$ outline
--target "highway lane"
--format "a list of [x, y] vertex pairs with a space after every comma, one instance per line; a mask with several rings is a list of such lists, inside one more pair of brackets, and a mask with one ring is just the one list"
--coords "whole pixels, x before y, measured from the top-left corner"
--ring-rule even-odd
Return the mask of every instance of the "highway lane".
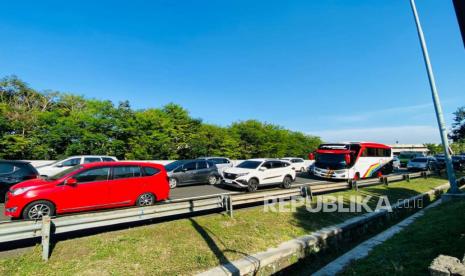
[[[236, 189], [231, 187], [220, 185], [212, 185], [205, 184], [201, 185], [193, 185], [181, 187], [176, 188], [172, 190], [170, 196], [170, 200], [177, 200], [185, 198], [204, 196], [224, 194], [239, 193], [244, 192], [244, 190]], [[296, 180], [293, 184], [295, 186], [303, 185], [305, 184], [310, 185], [324, 182], [328, 182], [328, 181], [314, 178], [316, 177], [305, 174], [299, 174]], [[7, 221], [10, 219], [4, 216], [4, 204], [0, 204], [0, 222]], [[273, 188], [273, 186], [268, 186], [260, 189], [268, 189]], [[405, 173], [404, 170], [393, 174]]]
[[[244, 192], [244, 190], [242, 190], [227, 186], [223, 185], [207, 185], [193, 185], [181, 187], [176, 188], [171, 191], [170, 198], [171, 200], [175, 200], [185, 198], [204, 196], [212, 195], [225, 194]], [[296, 179], [293, 185], [312, 184], [312, 183], [327, 182], [309, 176], [305, 174], [300, 174]], [[274, 186], [267, 186], [260, 189], [268, 189]]]

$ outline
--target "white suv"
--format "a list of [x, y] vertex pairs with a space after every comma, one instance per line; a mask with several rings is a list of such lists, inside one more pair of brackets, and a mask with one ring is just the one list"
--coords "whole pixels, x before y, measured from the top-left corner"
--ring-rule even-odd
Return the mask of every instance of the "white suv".
[[46, 165], [40, 166], [36, 168], [39, 173], [39, 175], [44, 176], [51, 176], [63, 171], [71, 167], [82, 164], [86, 163], [99, 162], [111, 162], [118, 161], [117, 157], [107, 156], [81, 155], [83, 156], [72, 156], [62, 160], [57, 161], [53, 163]]
[[224, 180], [224, 184], [240, 188], [245, 188], [250, 192], [256, 191], [260, 185], [261, 186], [275, 184], [280, 184], [282, 188], [290, 188], [292, 183], [296, 178], [296, 173], [292, 168], [291, 163], [282, 160], [272, 159], [250, 159], [241, 163], [236, 167], [225, 169], [223, 174]]

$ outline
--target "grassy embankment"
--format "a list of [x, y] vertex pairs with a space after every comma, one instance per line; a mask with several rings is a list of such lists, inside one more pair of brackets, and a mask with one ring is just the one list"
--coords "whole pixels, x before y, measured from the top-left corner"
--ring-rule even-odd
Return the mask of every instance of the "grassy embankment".
[[420, 218], [401, 232], [377, 247], [365, 258], [355, 262], [345, 269], [343, 275], [429, 275], [428, 268], [430, 264], [435, 258], [441, 254], [455, 257], [461, 260], [464, 256], [465, 252], [465, 200], [459, 201], [450, 201], [432, 209], [426, 211], [425, 215]]
[[[18, 256], [8, 257], [0, 260], [0, 275], [67, 275], [71, 274], [90, 275], [115, 275], [154, 274], [158, 275], [175, 274], [191, 274], [205, 270], [214, 266], [274, 247], [283, 242], [312, 232], [326, 226], [339, 223], [359, 213], [311, 213], [306, 211], [303, 205], [294, 212], [279, 213], [265, 212], [263, 207], [235, 210], [234, 219], [220, 213], [199, 217], [166, 222], [99, 234], [93, 236], [77, 238], [58, 242], [54, 248], [48, 264], [41, 261], [41, 250], [40, 245]], [[339, 192], [331, 195], [342, 196], [347, 200], [351, 196], [358, 195], [379, 197], [388, 196], [392, 205], [399, 199], [404, 199], [429, 190], [446, 182], [443, 178], [430, 178], [426, 179], [416, 179], [409, 182], [392, 183], [389, 187], [378, 185], [356, 191]], [[377, 201], [373, 200], [369, 205], [374, 206]]]

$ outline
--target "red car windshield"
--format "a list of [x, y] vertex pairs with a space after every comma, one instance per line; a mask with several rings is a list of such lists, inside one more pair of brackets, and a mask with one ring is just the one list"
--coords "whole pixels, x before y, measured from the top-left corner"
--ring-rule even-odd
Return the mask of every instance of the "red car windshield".
[[57, 180], [67, 175], [83, 168], [81, 165], [77, 165], [56, 174], [47, 178], [47, 180]]

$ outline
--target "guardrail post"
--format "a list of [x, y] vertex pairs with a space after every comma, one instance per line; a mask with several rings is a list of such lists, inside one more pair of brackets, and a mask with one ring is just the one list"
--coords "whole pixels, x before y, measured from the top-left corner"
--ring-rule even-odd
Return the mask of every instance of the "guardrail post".
[[313, 200], [313, 194], [312, 187], [310, 186], [306, 186], [307, 188], [307, 192], [309, 193], [306, 195], [310, 197], [310, 202], [314, 201]]
[[225, 212], [228, 212], [228, 209], [229, 207], [227, 203], [227, 197], [229, 196], [225, 195], [221, 195], [222, 207], [223, 207]]
[[228, 213], [231, 218], [233, 218], [233, 200], [231, 196], [227, 196], [227, 207]]
[[300, 189], [301, 197], [306, 198], [308, 193], [308, 189], [307, 186], [304, 186], [300, 187]]
[[410, 175], [408, 174], [404, 174], [403, 177], [404, 180], [408, 182], [410, 182]]
[[356, 180], [351, 179], [349, 183], [349, 184], [352, 186], [350, 187], [356, 191], [360, 191], [359, 190], [358, 184]]
[[50, 216], [44, 216], [42, 219], [42, 227], [41, 232], [42, 236], [41, 240], [42, 248], [42, 258], [44, 261], [48, 261], [50, 254], [50, 242], [51, 224], [51, 220]]
[[388, 177], [382, 177], [383, 184], [386, 186], [390, 185], [389, 184], [389, 182]]
[[427, 172], [422, 172], [422, 175], [424, 179], [427, 179], [428, 177]]

